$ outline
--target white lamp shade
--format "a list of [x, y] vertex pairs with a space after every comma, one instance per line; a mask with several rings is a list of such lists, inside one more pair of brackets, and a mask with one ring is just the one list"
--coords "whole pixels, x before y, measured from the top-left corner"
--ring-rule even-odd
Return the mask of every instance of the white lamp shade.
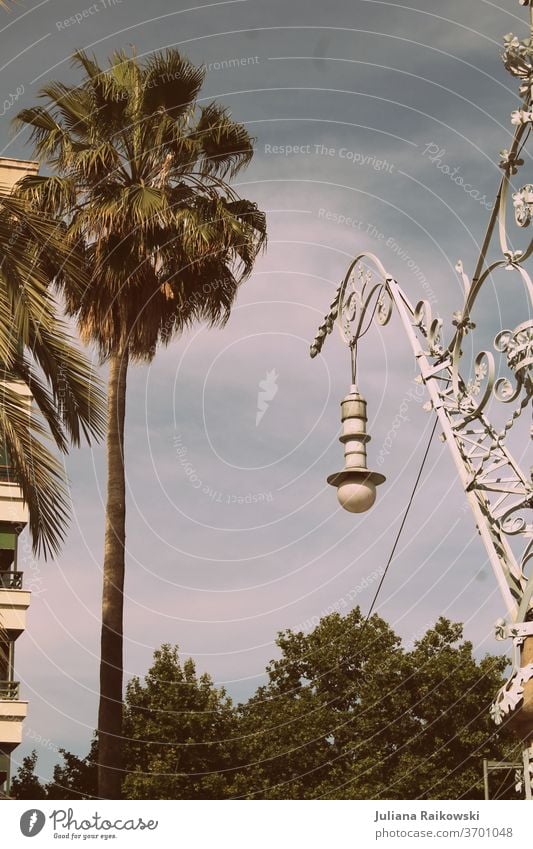
[[355, 482], [348, 480], [340, 484], [337, 489], [337, 498], [341, 506], [350, 513], [363, 513], [370, 509], [374, 504], [376, 497], [376, 485], [367, 479], [360, 482]]

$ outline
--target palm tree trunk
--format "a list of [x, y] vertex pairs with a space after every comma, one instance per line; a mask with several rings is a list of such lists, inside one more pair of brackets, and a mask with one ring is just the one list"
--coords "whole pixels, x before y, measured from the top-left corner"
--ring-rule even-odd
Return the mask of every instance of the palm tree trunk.
[[100, 696], [98, 722], [98, 777], [99, 797], [106, 799], [117, 799], [121, 798], [122, 764], [123, 638], [123, 598], [125, 567], [125, 496], [124, 433], [128, 355], [127, 351], [116, 351], [109, 359], [107, 445], [107, 469], [108, 473], [103, 578], [100, 677]]

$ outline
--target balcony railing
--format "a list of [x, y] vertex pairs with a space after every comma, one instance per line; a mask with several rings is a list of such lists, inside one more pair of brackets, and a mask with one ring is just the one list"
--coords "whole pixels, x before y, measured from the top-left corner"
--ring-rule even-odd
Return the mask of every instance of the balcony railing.
[[13, 467], [5, 464], [6, 463], [0, 463], [0, 481], [10, 483], [16, 483], [15, 473]]
[[0, 589], [22, 589], [23, 581], [23, 573], [18, 571], [0, 571]]
[[20, 683], [13, 681], [0, 681], [0, 700], [17, 701], [19, 700]]

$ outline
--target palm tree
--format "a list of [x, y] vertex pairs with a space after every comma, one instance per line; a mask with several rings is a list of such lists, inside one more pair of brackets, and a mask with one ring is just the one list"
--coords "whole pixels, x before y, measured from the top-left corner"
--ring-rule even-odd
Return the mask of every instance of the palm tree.
[[70, 236], [83, 242], [92, 270], [90, 285], [83, 298], [66, 290], [66, 309], [77, 318], [82, 339], [97, 342], [102, 359], [108, 362], [107, 503], [104, 555], [99, 714], [99, 795], [104, 798], [120, 797], [123, 678], [123, 594], [125, 563], [125, 479], [123, 446], [128, 363], [152, 360], [159, 344], [165, 344], [196, 320], [219, 326], [228, 319], [239, 285], [249, 274], [266, 237], [265, 217], [255, 204], [238, 196], [227, 182], [252, 160], [253, 144], [246, 130], [215, 102], [199, 107], [197, 99], [205, 73], [172, 49], [142, 61], [117, 51], [105, 71], [83, 51], [76, 52], [72, 61], [84, 74], [79, 87], [52, 82], [39, 93], [47, 105], [23, 110], [17, 117], [17, 125], [29, 127], [37, 156], [52, 165], [56, 173], [50, 177], [27, 177], [20, 190], [36, 207], [66, 218]]
[[[101, 436], [104, 430], [103, 396], [89, 363], [75, 347], [63, 321], [58, 318], [50, 285], [53, 281], [58, 289], [68, 286], [69, 292], [78, 291], [81, 297], [86, 280], [80, 258], [68, 245], [64, 225], [31, 210], [27, 202], [9, 195], [0, 194], [0, 451], [8, 476], [20, 486], [29, 510], [29, 523], [35, 551], [57, 552], [64, 537], [69, 509], [64, 466], [48, 446], [50, 440], [65, 454], [70, 443], [79, 444], [81, 436]], [[20, 391], [21, 384], [25, 385], [34, 397], [38, 415], [28, 407], [27, 398]]]

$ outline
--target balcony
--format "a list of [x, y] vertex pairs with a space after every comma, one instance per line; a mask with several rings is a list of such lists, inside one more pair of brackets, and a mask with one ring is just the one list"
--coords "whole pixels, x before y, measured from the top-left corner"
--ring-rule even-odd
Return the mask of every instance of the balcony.
[[0, 481], [10, 483], [14, 482], [14, 473], [12, 467], [5, 464], [0, 464]]
[[30, 604], [31, 592], [13, 587], [6, 588], [5, 583], [16, 582], [22, 579], [21, 573], [11, 572], [2, 572], [0, 580], [0, 620], [2, 627], [7, 633], [10, 640], [15, 640], [26, 628], [26, 612]]
[[18, 484], [13, 482], [12, 480], [0, 479], [0, 501], [2, 509], [2, 518], [5, 522], [26, 525], [29, 519], [29, 513], [27, 505], [24, 501], [22, 491]]
[[16, 571], [0, 571], [0, 590], [5, 589], [9, 590], [14, 589], [22, 589], [23, 573]]
[[15, 681], [0, 681], [0, 702], [5, 701], [18, 701], [20, 688], [20, 683]]
[[21, 743], [22, 739], [22, 723], [27, 713], [27, 702], [23, 701], [19, 701], [19, 691], [20, 687], [19, 682], [7, 681], [0, 681], [0, 750], [4, 753], [9, 753]]
[[[24, 525], [28, 523], [29, 517], [28, 507], [24, 500], [22, 490], [17, 482], [14, 470], [9, 462], [8, 454], [5, 443], [0, 448], [0, 503], [3, 522]], [[32, 396], [28, 386], [22, 381], [11, 376], [2, 369], [0, 373], [0, 386], [4, 386], [20, 396], [22, 407], [27, 406], [28, 416], [30, 415]], [[1, 164], [4, 160], [0, 156], [0, 170], [2, 170]], [[18, 174], [18, 166], [14, 165], [15, 170]]]

